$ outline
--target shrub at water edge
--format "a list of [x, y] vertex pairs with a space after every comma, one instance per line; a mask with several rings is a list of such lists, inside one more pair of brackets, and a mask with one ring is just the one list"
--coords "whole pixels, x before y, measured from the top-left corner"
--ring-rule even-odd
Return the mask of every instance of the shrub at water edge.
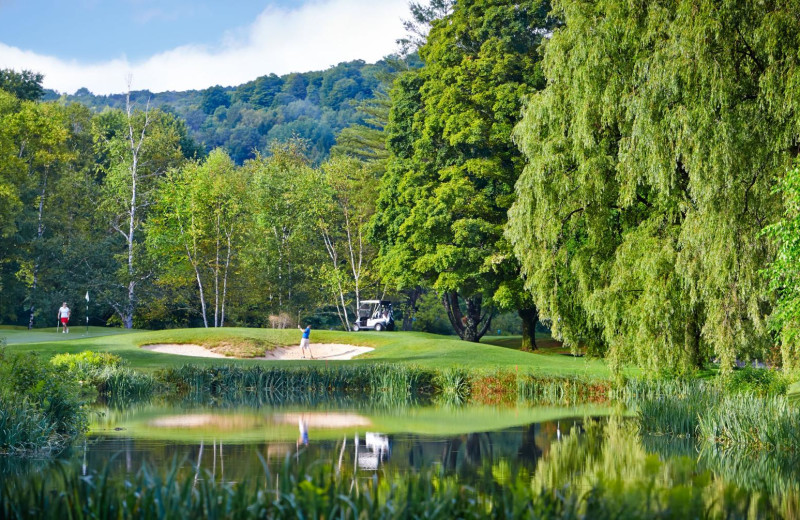
[[77, 382], [63, 375], [52, 365], [33, 354], [21, 354], [8, 352], [5, 348], [0, 348], [0, 454], [11, 454], [27, 456], [55, 454], [70, 444], [74, 438], [86, 431], [88, 420], [87, 412], [83, 407]]
[[94, 391], [109, 401], [115, 401], [119, 400], [132, 401], [149, 397], [156, 388], [156, 381], [151, 375], [137, 372], [125, 366], [125, 361], [120, 357], [110, 353], [85, 351], [77, 354], [60, 354], [53, 357], [50, 361], [55, 367], [65, 372], [69, 378], [76, 380], [85, 389], [91, 391], [87, 394], [95, 398]]

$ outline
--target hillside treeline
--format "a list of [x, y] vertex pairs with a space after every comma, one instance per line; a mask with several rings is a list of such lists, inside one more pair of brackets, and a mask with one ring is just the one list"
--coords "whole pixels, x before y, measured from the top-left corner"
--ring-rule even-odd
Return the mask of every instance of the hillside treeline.
[[[356, 109], [358, 103], [386, 90], [388, 78], [398, 70], [419, 65], [419, 60], [413, 54], [403, 59], [391, 57], [371, 65], [359, 60], [341, 63], [323, 71], [263, 76], [242, 85], [229, 87], [215, 86], [202, 90], [154, 93], [144, 90], [130, 92], [130, 98], [139, 107], [148, 105], [174, 114], [187, 123], [188, 134], [199, 146], [198, 152], [205, 154], [216, 148], [224, 148], [237, 165], [254, 158], [257, 151], [265, 153], [274, 140], [284, 141], [296, 137], [306, 140], [308, 158], [316, 165], [326, 159], [338, 133], [350, 125], [363, 122], [363, 114]], [[53, 91], [44, 91], [42, 100], [82, 103], [97, 112], [108, 108], [125, 109], [126, 94], [96, 95], [83, 88], [70, 95], [60, 95]]]
[[[479, 341], [500, 312], [518, 314], [528, 350], [535, 348], [531, 333], [539, 320], [574, 350], [609, 358], [615, 368], [632, 362], [652, 372], [688, 372], [716, 359], [726, 371], [738, 360], [757, 359], [792, 367], [797, 364], [800, 262], [800, 68], [800, 2], [577, 1], [435, 0], [428, 9], [412, 5], [410, 50], [418, 54], [422, 66], [387, 71], [385, 89], [374, 87], [358, 106], [358, 123], [343, 125], [329, 159], [310, 141], [267, 132], [254, 155], [237, 155], [230, 135], [219, 141], [201, 139], [213, 151], [204, 159], [187, 153], [206, 120], [225, 117], [245, 106], [307, 106], [319, 101], [308, 79], [266, 77], [231, 91], [211, 88], [200, 96], [184, 121], [169, 111], [113, 110], [94, 114], [79, 105], [27, 101], [3, 93], [0, 146], [2, 151], [3, 319], [14, 321], [88, 285], [125, 325], [263, 324], [269, 315], [312, 316], [348, 327], [358, 299], [391, 294], [411, 318], [423, 302], [439, 301], [448, 325], [464, 340]], [[131, 203], [136, 169], [140, 168], [139, 202]], [[322, 114], [310, 111], [305, 122], [327, 124]], [[295, 97], [289, 105], [276, 101], [286, 94]]]

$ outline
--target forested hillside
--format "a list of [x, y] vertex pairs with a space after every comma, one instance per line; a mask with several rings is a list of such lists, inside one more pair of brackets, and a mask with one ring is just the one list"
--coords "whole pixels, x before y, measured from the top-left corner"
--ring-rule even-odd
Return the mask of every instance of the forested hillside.
[[[307, 141], [309, 159], [316, 165], [328, 155], [339, 132], [350, 125], [363, 122], [363, 115], [356, 110], [358, 102], [371, 98], [387, 88], [387, 78], [400, 69], [419, 66], [419, 61], [414, 55], [404, 60], [388, 58], [372, 65], [359, 60], [341, 63], [323, 71], [263, 76], [242, 85], [231, 87], [214, 86], [204, 90], [153, 93], [146, 90], [131, 91], [131, 101], [142, 108], [149, 102], [151, 106], [174, 114], [186, 122], [189, 136], [197, 143], [204, 154], [218, 147], [224, 148], [238, 165], [255, 156], [254, 150], [265, 152], [273, 140], [284, 141], [294, 136]], [[107, 108], [125, 108], [126, 93], [107, 95], [94, 95], [85, 87], [72, 94], [62, 95], [50, 90], [44, 92], [43, 101], [79, 102], [97, 112]]]

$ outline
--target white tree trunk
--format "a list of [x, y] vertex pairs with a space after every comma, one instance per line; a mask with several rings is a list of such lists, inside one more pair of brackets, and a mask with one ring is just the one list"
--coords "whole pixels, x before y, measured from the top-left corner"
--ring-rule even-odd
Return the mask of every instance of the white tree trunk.
[[121, 317], [124, 327], [128, 329], [132, 328], [133, 316], [136, 308], [135, 279], [134, 252], [136, 221], [136, 217], [138, 205], [137, 194], [139, 176], [138, 171], [140, 151], [145, 138], [147, 127], [149, 123], [149, 102], [145, 114], [145, 119], [140, 135], [134, 136], [132, 107], [130, 100], [130, 78], [126, 98], [126, 109], [128, 128], [128, 138], [131, 154], [131, 163], [129, 167], [131, 192], [130, 205], [128, 211], [128, 233], [122, 233], [126, 236], [127, 254], [128, 288], [127, 301], [122, 310]]
[[[38, 274], [40, 262], [40, 258], [38, 252], [34, 262], [33, 271], [33, 275], [30, 300], [31, 298], [31, 303], [28, 330], [32, 329], [34, 325], [35, 313], [35, 305], [34, 301], [38, 284]], [[41, 241], [43, 237], [44, 228], [43, 219], [43, 212], [47, 183], [47, 170], [45, 170], [42, 181], [42, 186], [38, 208], [37, 243]]]
[[219, 327], [220, 294], [219, 293], [220, 261], [220, 216], [218, 210], [216, 218], [215, 236], [216, 234], [215, 247], [214, 274], [215, 303], [214, 308], [214, 326], [215, 328]]
[[[331, 236], [328, 232], [323, 229], [322, 232], [322, 237], [328, 254], [333, 266], [334, 271], [337, 275], [336, 281], [337, 285], [339, 302], [337, 302], [337, 312], [346, 330], [351, 330], [351, 326], [344, 296], [344, 291], [339, 277], [338, 252]], [[339, 309], [339, 305], [341, 305], [341, 312]]]
[[224, 327], [225, 315], [225, 308], [227, 293], [227, 281], [231, 258], [232, 252], [231, 237], [232, 231], [227, 234], [227, 249], [223, 280], [223, 286], [222, 303], [221, 312], [220, 327]]
[[201, 305], [202, 316], [205, 328], [208, 328], [207, 312], [203, 286], [198, 264], [196, 260], [191, 253], [187, 245], [186, 248], [187, 256], [194, 270], [198, 287]]

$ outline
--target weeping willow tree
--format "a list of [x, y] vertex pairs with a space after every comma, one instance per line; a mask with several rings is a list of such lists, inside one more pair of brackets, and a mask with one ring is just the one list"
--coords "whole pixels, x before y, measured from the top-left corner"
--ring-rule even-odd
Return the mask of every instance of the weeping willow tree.
[[530, 97], [514, 136], [529, 162], [516, 185], [517, 199], [510, 212], [508, 232], [541, 315], [552, 320], [554, 333], [568, 343], [607, 353], [615, 366], [631, 361], [654, 370], [678, 371], [695, 366], [707, 357], [718, 356], [726, 369], [738, 358], [763, 356], [771, 342], [766, 322], [771, 310], [767, 278], [760, 273], [775, 254], [770, 239], [760, 231], [781, 213], [781, 199], [773, 190], [775, 179], [798, 153], [800, 87], [800, 1], [706, 0], [603, 0], [596, 2], [554, 1], [554, 13], [565, 22], [546, 43], [543, 65], [548, 87]]

